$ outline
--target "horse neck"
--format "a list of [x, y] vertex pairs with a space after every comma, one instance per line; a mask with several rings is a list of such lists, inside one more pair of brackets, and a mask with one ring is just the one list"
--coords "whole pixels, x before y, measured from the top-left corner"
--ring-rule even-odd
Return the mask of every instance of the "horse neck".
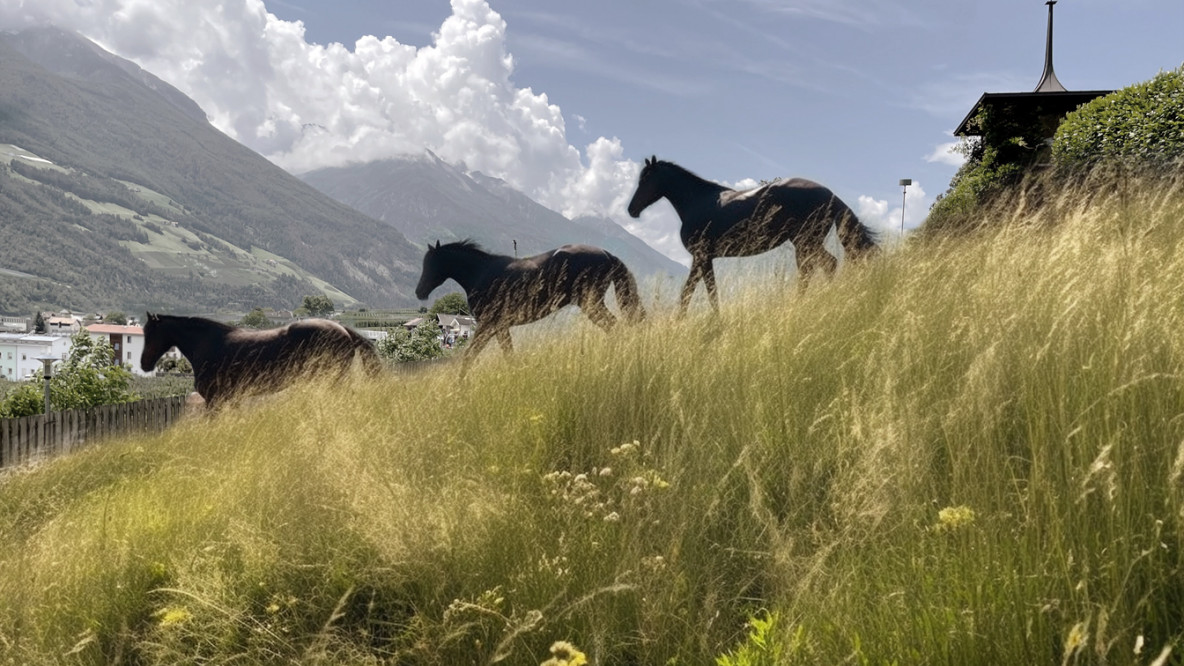
[[664, 195], [674, 207], [684, 223], [696, 221], [702, 216], [704, 209], [718, 206], [719, 195], [731, 189], [717, 183], [710, 181], [676, 165], [671, 164], [668, 183]]
[[449, 265], [448, 277], [456, 282], [469, 294], [479, 290], [487, 284], [492, 275], [498, 273], [514, 260], [511, 257], [491, 254], [474, 248], [468, 248], [454, 252]]
[[209, 338], [211, 332], [223, 333], [223, 329], [220, 325], [198, 318], [187, 318], [171, 320], [168, 335], [171, 342], [191, 363], [196, 363], [196, 358], [200, 342]]

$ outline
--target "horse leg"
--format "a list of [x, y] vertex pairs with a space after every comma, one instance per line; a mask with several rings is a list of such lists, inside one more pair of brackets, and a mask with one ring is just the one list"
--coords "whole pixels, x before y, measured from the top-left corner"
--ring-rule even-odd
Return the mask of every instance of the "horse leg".
[[579, 307], [592, 322], [601, 328], [606, 332], [610, 332], [616, 323], [616, 319], [608, 309], [603, 298], [603, 293], [595, 296], [589, 296], [581, 300]]
[[460, 375], [462, 378], [467, 375], [468, 371], [476, 357], [492, 338], [492, 334], [489, 328], [479, 328], [474, 334], [463, 355], [462, 364]]
[[504, 353], [509, 354], [513, 352], [513, 347], [509, 327], [497, 331], [497, 337], [498, 341]]
[[828, 278], [833, 275], [837, 267], [837, 259], [820, 247], [810, 252], [801, 254], [798, 259], [799, 281], [798, 286], [800, 292], [804, 291], [812, 278], [818, 271], [822, 271]]
[[712, 261], [708, 259], [703, 270], [703, 278], [714, 314], [718, 316], [720, 311], [717, 287]]
[[703, 259], [693, 255], [689, 274], [682, 288], [680, 295], [680, 304], [678, 316], [680, 319], [685, 317], [693, 294], [699, 280], [703, 278], [703, 266], [705, 261], [709, 263], [710, 259]]

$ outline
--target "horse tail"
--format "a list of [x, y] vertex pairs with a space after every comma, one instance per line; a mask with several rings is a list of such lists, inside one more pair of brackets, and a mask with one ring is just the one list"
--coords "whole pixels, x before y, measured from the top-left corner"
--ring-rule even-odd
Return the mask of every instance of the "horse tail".
[[612, 263], [611, 276], [617, 302], [629, 323], [636, 323], [642, 321], [645, 317], [645, 312], [641, 300], [637, 284], [633, 275], [619, 258], [610, 254]]
[[838, 236], [844, 252], [850, 260], [856, 261], [873, 255], [879, 250], [878, 243], [878, 234], [860, 221], [853, 211], [848, 208], [842, 215], [837, 230]]
[[374, 343], [369, 339], [361, 335], [355, 331], [347, 327], [350, 337], [353, 342], [353, 347], [356, 355], [360, 355], [362, 363], [367, 375], [374, 376], [378, 375], [383, 369], [383, 365]]

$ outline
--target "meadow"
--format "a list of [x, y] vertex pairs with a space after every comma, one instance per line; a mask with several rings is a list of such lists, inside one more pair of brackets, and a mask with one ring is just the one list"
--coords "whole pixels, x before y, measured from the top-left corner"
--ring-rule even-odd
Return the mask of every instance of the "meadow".
[[114, 442], [0, 478], [0, 663], [25, 664], [647, 664], [1178, 664], [1184, 630], [1184, 178], [1096, 178], [1065, 188], [1037, 188], [983, 214], [982, 229], [953, 238], [917, 239], [800, 293], [778, 281], [753, 280], [728, 294], [716, 318], [699, 293], [690, 317], [676, 321], [667, 293], [644, 324], [605, 334], [569, 316], [532, 330], [511, 358], [488, 350], [462, 382], [453, 363], [409, 375], [308, 386], [211, 417], [196, 417], [159, 436]]

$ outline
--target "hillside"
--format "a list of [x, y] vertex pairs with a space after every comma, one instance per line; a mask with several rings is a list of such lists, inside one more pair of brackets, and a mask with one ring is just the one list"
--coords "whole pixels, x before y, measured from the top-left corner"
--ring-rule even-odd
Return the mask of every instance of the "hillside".
[[324, 291], [340, 302], [395, 306], [415, 303], [412, 293], [422, 255], [396, 230], [328, 198], [213, 128], [193, 102], [164, 82], [74, 34], [47, 28], [0, 35], [0, 224], [7, 241], [0, 248], [0, 268], [36, 276], [36, 280], [0, 272], [0, 311], [24, 314], [36, 307], [202, 310], [259, 306], [293, 307], [305, 293]]
[[519, 256], [534, 254], [568, 243], [585, 243], [605, 248], [619, 257], [639, 276], [662, 274], [684, 277], [688, 269], [658, 252], [609, 219], [588, 217], [571, 220], [539, 204], [499, 179], [448, 164], [429, 151], [421, 155], [317, 170], [300, 175], [302, 179], [322, 192], [372, 217], [389, 223], [417, 244], [473, 238], [491, 251], [503, 254], [513, 254], [515, 240]]
[[792, 296], [761, 281], [724, 300], [718, 317], [701, 301], [680, 321], [668, 302], [641, 325], [604, 333], [579, 319], [531, 326], [513, 357], [486, 352], [463, 383], [448, 364], [411, 375], [319, 384], [181, 425], [160, 436], [105, 444], [0, 480], [0, 661], [15, 663], [237, 663], [541, 664], [557, 641], [572, 643], [592, 664], [712, 664], [727, 666], [843, 664], [1176, 664], [1184, 630], [1184, 315], [1184, 180], [1172, 183], [1131, 177], [1047, 188], [1040, 206], [1022, 193], [975, 235], [908, 245]]

